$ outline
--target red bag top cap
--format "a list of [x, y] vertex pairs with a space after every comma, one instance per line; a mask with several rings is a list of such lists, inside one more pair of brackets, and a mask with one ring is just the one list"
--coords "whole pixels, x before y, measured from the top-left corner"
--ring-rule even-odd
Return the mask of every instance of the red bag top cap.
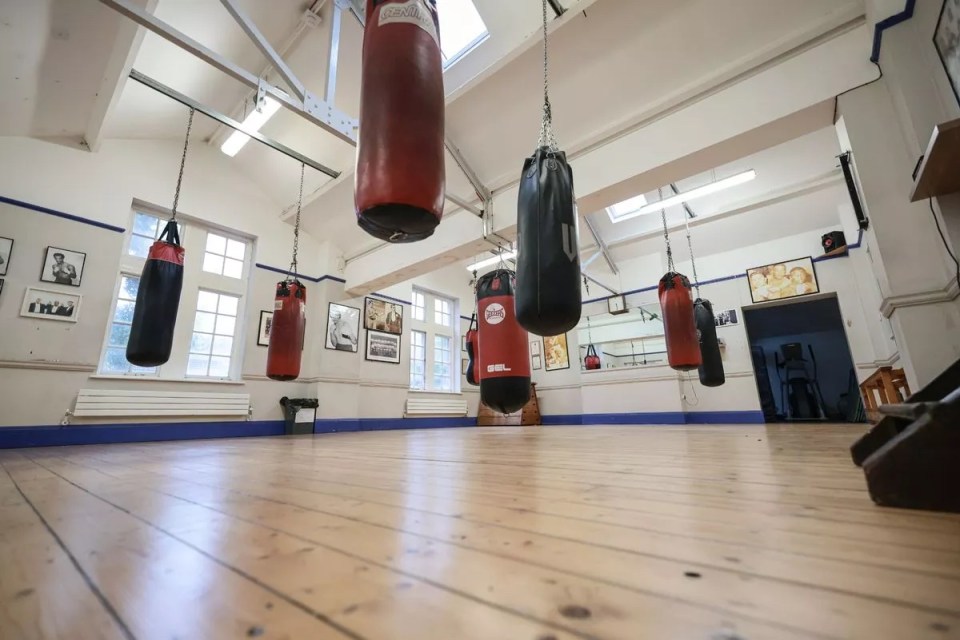
[[154, 242], [149, 251], [148, 256], [148, 260], [156, 260], [169, 262], [177, 265], [182, 266], [184, 262], [185, 249], [180, 246], [159, 240]]

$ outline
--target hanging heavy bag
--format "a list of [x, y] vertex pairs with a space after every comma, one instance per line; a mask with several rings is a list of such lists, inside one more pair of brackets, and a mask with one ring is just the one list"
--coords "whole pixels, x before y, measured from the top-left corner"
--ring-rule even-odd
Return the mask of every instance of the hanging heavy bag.
[[676, 272], [667, 272], [660, 281], [658, 289], [667, 348], [669, 366], [675, 370], [686, 371], [697, 369], [701, 363], [700, 349], [694, 317], [692, 292], [687, 277]]
[[181, 245], [176, 220], [171, 218], [167, 223], [158, 240], [151, 246], [140, 277], [135, 308], [126, 350], [126, 358], [132, 364], [142, 367], [154, 367], [166, 363], [170, 357], [183, 280], [184, 249]]
[[725, 375], [717, 336], [715, 320], [712, 305], [709, 300], [697, 298], [694, 303], [694, 310], [695, 322], [699, 338], [700, 350], [702, 363], [699, 369], [699, 376], [701, 384], [707, 387], [715, 387], [723, 385], [725, 381]]
[[587, 347], [587, 351], [584, 361], [585, 370], [597, 370], [601, 369], [601, 360], [597, 353], [593, 344], [589, 344]]
[[439, 223], [443, 212], [445, 175], [444, 130], [445, 100], [436, 0], [367, 0], [366, 21], [363, 47], [360, 122], [355, 183], [355, 204], [359, 226], [373, 236], [391, 242], [413, 242], [429, 237]]
[[267, 360], [267, 375], [271, 380], [284, 381], [294, 380], [300, 376], [302, 354], [305, 336], [306, 320], [306, 289], [298, 279], [277, 282], [272, 322], [270, 330]]
[[520, 410], [530, 400], [530, 361], [527, 355], [529, 341], [527, 332], [518, 324], [514, 311], [515, 273], [502, 268], [481, 276], [477, 283], [478, 323], [478, 339], [477, 362], [480, 373], [481, 402], [500, 413], [507, 414]]
[[477, 386], [480, 384], [476, 363], [478, 334], [476, 326], [477, 317], [475, 312], [471, 319], [471, 323], [466, 335], [466, 346], [468, 357], [468, 365], [465, 374], [466, 380], [470, 385]]

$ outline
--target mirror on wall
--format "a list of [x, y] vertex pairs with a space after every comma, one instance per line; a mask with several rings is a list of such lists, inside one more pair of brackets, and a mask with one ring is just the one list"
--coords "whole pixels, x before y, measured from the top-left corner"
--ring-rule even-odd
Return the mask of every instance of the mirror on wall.
[[579, 362], [582, 370], [588, 345], [593, 344], [601, 362], [601, 370], [662, 364], [667, 361], [663, 322], [660, 316], [661, 311], [658, 304], [647, 305], [630, 305], [627, 312], [614, 315], [606, 312], [583, 317], [577, 328], [579, 348]]

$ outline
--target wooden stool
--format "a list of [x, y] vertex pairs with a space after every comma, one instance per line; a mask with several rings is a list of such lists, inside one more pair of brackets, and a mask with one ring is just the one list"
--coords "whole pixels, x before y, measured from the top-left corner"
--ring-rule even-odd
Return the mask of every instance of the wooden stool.
[[873, 423], [879, 422], [882, 417], [879, 413], [878, 406], [882, 404], [901, 404], [911, 393], [903, 369], [897, 369], [887, 366], [879, 369], [866, 379], [860, 386], [861, 391], [868, 420]]

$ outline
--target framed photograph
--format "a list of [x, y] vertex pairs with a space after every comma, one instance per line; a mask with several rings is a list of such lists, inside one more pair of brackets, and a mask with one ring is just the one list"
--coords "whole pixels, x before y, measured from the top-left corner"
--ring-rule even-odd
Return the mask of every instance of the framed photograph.
[[269, 346], [269, 337], [272, 324], [273, 312], [269, 311], [261, 310], [260, 313], [259, 327], [258, 332], [257, 345], [267, 347]]
[[0, 237], [0, 276], [6, 276], [11, 257], [13, 244], [14, 242], [12, 238]]
[[568, 369], [570, 365], [567, 341], [567, 336], [565, 333], [557, 336], [547, 337], [543, 337], [545, 367], [547, 371], [552, 371], [564, 369]]
[[467, 373], [467, 369], [469, 365], [469, 359], [467, 358], [462, 358], [461, 367], [461, 375], [465, 377]]
[[399, 335], [402, 334], [403, 324], [403, 305], [373, 298], [366, 297], [364, 309], [364, 328], [368, 330]]
[[747, 270], [747, 277], [753, 303], [789, 298], [818, 293], [819, 289], [812, 257], [798, 259], [775, 263]]
[[531, 356], [539, 356], [541, 353], [541, 345], [540, 340], [536, 340], [530, 344], [530, 350]]
[[60, 291], [53, 291], [31, 287], [27, 287], [19, 316], [41, 319], [77, 323], [82, 299], [82, 295]]
[[717, 328], [731, 326], [739, 324], [739, 315], [737, 310], [733, 309], [715, 313], [715, 325]]
[[330, 302], [328, 306], [328, 321], [325, 345], [327, 349], [354, 353], [358, 352], [360, 309]]
[[944, 0], [938, 22], [934, 34], [934, 43], [940, 59], [943, 65], [957, 100], [960, 104], [960, 0]]
[[365, 356], [366, 360], [380, 362], [399, 364], [400, 360], [401, 339], [400, 335], [393, 334], [376, 331], [367, 331]]
[[44, 260], [39, 280], [43, 282], [74, 286], [80, 286], [86, 257], [85, 253], [49, 246], [45, 250]]
[[466, 353], [467, 351], [467, 339], [465, 334], [461, 338], [461, 348], [462, 352]]
[[532, 370], [538, 370], [542, 369], [542, 363], [540, 355], [532, 356]]

